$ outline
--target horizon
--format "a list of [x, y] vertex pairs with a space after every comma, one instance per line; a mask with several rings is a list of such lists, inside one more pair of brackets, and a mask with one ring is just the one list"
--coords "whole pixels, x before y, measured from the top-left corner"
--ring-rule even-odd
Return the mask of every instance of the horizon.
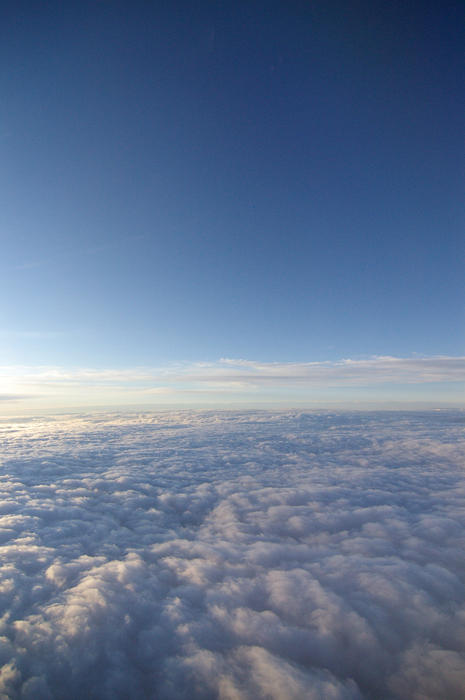
[[465, 408], [465, 357], [414, 357], [409, 358], [389, 357], [375, 357], [353, 360], [347, 358], [333, 362], [295, 362], [267, 363], [225, 358], [215, 363], [176, 363], [156, 368], [144, 367], [112, 369], [108, 368], [20, 367], [0, 367], [0, 377], [4, 391], [0, 396], [3, 415], [18, 415], [22, 412], [47, 412], [104, 407], [108, 410], [143, 407], [155, 410], [166, 408], [254, 408], [354, 408], [379, 410], [385, 407], [424, 409], [439, 407]]

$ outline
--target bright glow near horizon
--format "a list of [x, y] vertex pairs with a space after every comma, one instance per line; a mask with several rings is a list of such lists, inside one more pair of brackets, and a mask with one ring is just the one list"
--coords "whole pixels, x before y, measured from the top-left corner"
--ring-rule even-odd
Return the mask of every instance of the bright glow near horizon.
[[214, 363], [180, 363], [158, 368], [110, 369], [39, 367], [0, 367], [3, 392], [0, 396], [5, 414], [17, 414], [23, 411], [64, 410], [87, 406], [116, 406], [120, 408], [140, 405], [156, 407], [161, 405], [184, 406], [270, 406], [297, 405], [318, 408], [339, 406], [365, 408], [400, 407], [429, 408], [437, 406], [462, 406], [465, 381], [465, 358], [437, 357], [409, 358], [373, 357], [360, 360], [346, 359], [336, 362], [288, 363], [262, 363], [242, 360], [224, 359]]

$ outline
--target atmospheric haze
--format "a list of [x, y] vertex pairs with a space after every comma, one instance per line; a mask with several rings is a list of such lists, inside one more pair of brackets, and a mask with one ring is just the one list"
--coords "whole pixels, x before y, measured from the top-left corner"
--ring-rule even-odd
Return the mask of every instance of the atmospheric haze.
[[108, 413], [2, 420], [1, 500], [2, 608], [0, 697], [4, 699], [203, 699], [459, 700], [465, 698], [465, 600], [464, 413], [459, 411], [415, 412], [305, 412], [295, 411]]

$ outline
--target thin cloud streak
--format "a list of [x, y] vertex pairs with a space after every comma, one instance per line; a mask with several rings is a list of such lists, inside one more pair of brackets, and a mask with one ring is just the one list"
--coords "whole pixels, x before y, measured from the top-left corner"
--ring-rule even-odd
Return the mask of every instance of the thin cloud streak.
[[182, 363], [156, 368], [128, 368], [124, 369], [102, 368], [73, 368], [38, 366], [0, 366], [0, 377], [13, 379], [19, 382], [70, 384], [86, 384], [105, 383], [125, 385], [132, 383], [147, 384], [155, 382], [173, 384], [196, 383], [223, 386], [238, 385], [241, 389], [262, 385], [282, 385], [335, 386], [398, 383], [465, 382], [465, 357], [450, 357], [444, 356], [417, 358], [403, 358], [387, 356], [377, 356], [366, 359], [344, 359], [337, 361], [305, 362], [258, 362], [246, 360], [225, 358], [215, 362]]
[[360, 360], [345, 359], [334, 362], [280, 363], [263, 363], [240, 360], [223, 359], [218, 364], [205, 367], [203, 373], [201, 367], [188, 374], [183, 374], [181, 378], [193, 381], [232, 381], [247, 382], [259, 385], [294, 386], [298, 385], [319, 386], [362, 386], [371, 384], [396, 383], [414, 384], [419, 383], [465, 381], [465, 358], [443, 357], [421, 358], [400, 358], [384, 356]]
[[222, 406], [286, 406], [378, 408], [401, 407], [463, 406], [462, 384], [465, 380], [465, 357], [441, 357], [403, 358], [381, 356], [364, 359], [348, 359], [320, 362], [261, 362], [225, 358], [215, 362], [178, 363], [156, 368], [144, 367], [122, 368], [75, 368], [36, 366], [0, 366], [0, 389], [10, 400], [1, 402], [7, 413], [28, 410], [27, 401], [32, 397], [34, 410], [99, 406], [161, 405]]

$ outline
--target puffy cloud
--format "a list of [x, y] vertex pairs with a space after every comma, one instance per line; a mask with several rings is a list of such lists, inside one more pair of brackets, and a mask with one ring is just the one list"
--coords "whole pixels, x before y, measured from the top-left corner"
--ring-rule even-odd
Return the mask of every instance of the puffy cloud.
[[101, 414], [4, 421], [0, 425], [3, 446], [0, 485], [0, 545], [1, 549], [0, 698], [123, 698], [320, 699], [356, 700], [376, 698], [462, 699], [465, 673], [465, 578], [463, 564], [465, 541], [463, 412], [400, 413], [206, 412], [179, 411], [154, 414]]

